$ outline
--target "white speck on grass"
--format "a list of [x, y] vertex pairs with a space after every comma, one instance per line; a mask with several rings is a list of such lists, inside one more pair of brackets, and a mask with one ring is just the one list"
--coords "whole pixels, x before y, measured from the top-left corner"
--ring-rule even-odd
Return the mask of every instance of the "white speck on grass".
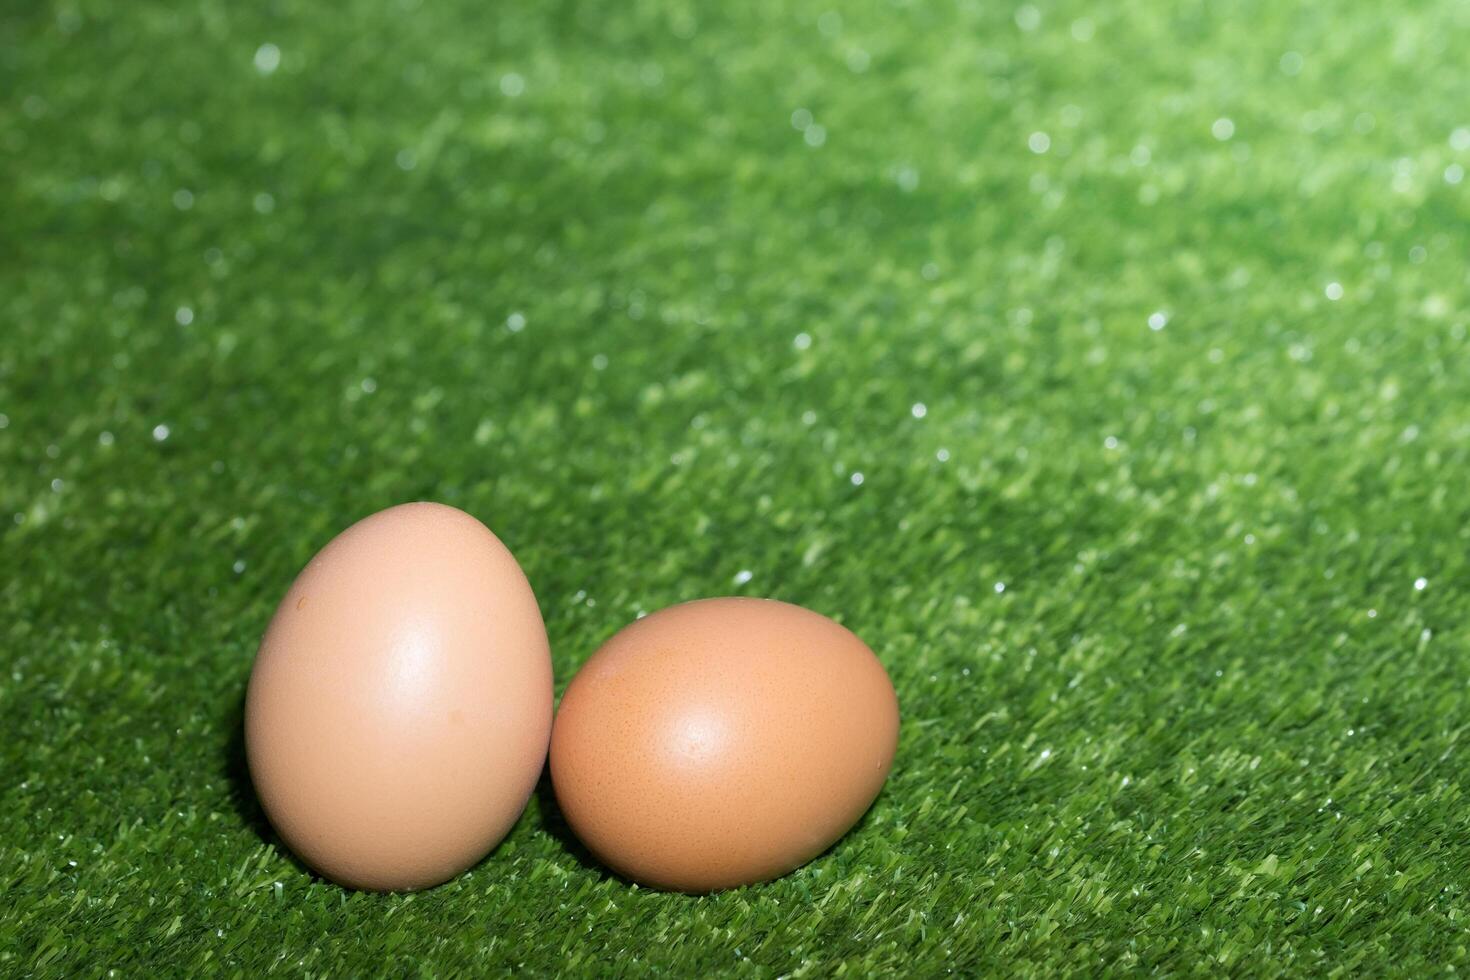
[[1453, 185], [1457, 185], [1461, 183], [1465, 176], [1465, 169], [1459, 163], [1454, 163], [1446, 166], [1443, 176], [1444, 181], [1448, 184]]
[[1222, 141], [1227, 141], [1232, 138], [1235, 132], [1235, 126], [1232, 120], [1227, 117], [1221, 117], [1214, 122], [1211, 127], [1211, 132], [1215, 139]]
[[403, 148], [395, 155], [395, 163], [403, 171], [412, 171], [417, 166], [417, 157], [413, 150], [408, 148]]
[[252, 201], [252, 207], [258, 214], [267, 215], [273, 213], [276, 203], [273, 195], [267, 192], [259, 192], [254, 197]]
[[751, 581], [753, 577], [753, 572], [748, 569], [743, 569], [734, 574], [733, 581], [735, 585], [744, 585]]
[[827, 131], [822, 125], [814, 123], [804, 130], [803, 136], [804, 140], [809, 147], [818, 148], [825, 144], [827, 136]]
[[926, 417], [927, 413], [927, 406], [921, 402], [916, 402], [911, 407], [910, 411], [913, 418], [918, 419], [922, 419]]
[[1451, 132], [1449, 139], [1449, 143], [1452, 148], [1459, 151], [1470, 150], [1470, 127], [1458, 127]]
[[188, 326], [194, 321], [194, 312], [189, 306], [179, 306], [175, 312], [175, 319], [176, 323], [182, 326]]
[[1016, 10], [1014, 18], [1017, 25], [1022, 31], [1029, 32], [1036, 30], [1042, 22], [1042, 14], [1036, 7], [1029, 4], [1025, 4]]
[[1044, 154], [1050, 149], [1051, 143], [1050, 137], [1046, 132], [1038, 131], [1033, 133], [1028, 137], [1027, 144], [1029, 149], [1036, 154]]
[[945, 448], [940, 448], [936, 453], [936, 460], [942, 463], [949, 461], [951, 457], [949, 450]]
[[1070, 33], [1074, 40], [1085, 43], [1091, 41], [1095, 33], [1094, 23], [1088, 18], [1084, 17], [1073, 21], [1070, 27]]
[[525, 327], [527, 322], [525, 316], [521, 313], [517, 311], [510, 314], [505, 321], [505, 325], [508, 331], [515, 333], [521, 332]]
[[798, 350], [806, 350], [810, 348], [812, 344], [812, 338], [807, 332], [802, 332], [797, 334], [793, 340], [793, 346]]
[[1367, 617], [1371, 619], [1375, 619], [1378, 615], [1378, 610], [1370, 608], [1367, 612]]
[[188, 211], [193, 207], [195, 200], [193, 193], [187, 189], [181, 188], [174, 192], [171, 199], [174, 206], [181, 211]]
[[809, 426], [814, 425], [818, 417], [816, 412], [811, 410], [807, 410], [802, 413], [801, 420], [805, 425]]
[[591, 365], [593, 369], [600, 372], [606, 369], [609, 364], [609, 360], [607, 356], [599, 353], [592, 358]]
[[57, 477], [50, 482], [50, 488], [52, 492], [58, 494], [62, 492], [65, 486], [64, 481]]
[[896, 182], [900, 190], [905, 193], [911, 193], [918, 188], [920, 181], [919, 172], [914, 168], [906, 166], [899, 169], [895, 177]]
[[1344, 287], [1338, 282], [1334, 281], [1328, 283], [1324, 289], [1324, 294], [1328, 300], [1333, 301], [1340, 300], [1344, 294]]
[[792, 128], [799, 132], [803, 132], [813, 124], [813, 115], [808, 109], [800, 107], [791, 112], [790, 120]]
[[1148, 317], [1147, 323], [1150, 330], [1156, 332], [1161, 331], [1167, 326], [1169, 318], [1167, 313], [1163, 311], [1156, 311]]
[[853, 486], [861, 486], [864, 482], [864, 474], [860, 471], [856, 471], [850, 475], [850, 481]]
[[263, 75], [270, 75], [277, 70], [281, 62], [281, 51], [277, 45], [268, 42], [260, 45], [254, 53], [253, 62], [257, 71]]
[[998, 581], [994, 583], [993, 589], [996, 594], [1001, 594], [1005, 592], [1006, 588], [1006, 584], [1002, 581]]
[[364, 393], [369, 394], [376, 392], [377, 388], [377, 383], [375, 379], [371, 377], [364, 377], [360, 383], [360, 388]]
[[232, 566], [233, 572], [238, 575], [244, 572], [247, 563], [242, 559], [235, 561]]
[[152, 437], [157, 442], [162, 442], [168, 439], [170, 435], [170, 429], [168, 425], [164, 424], [157, 424], [152, 431]]
[[1304, 62], [1303, 56], [1295, 51], [1287, 51], [1279, 58], [1279, 67], [1283, 74], [1290, 76], [1295, 76], [1300, 73]]
[[512, 98], [518, 97], [524, 93], [526, 86], [524, 78], [516, 72], [508, 72], [499, 79], [499, 87], [502, 94]]
[[1148, 165], [1151, 160], [1151, 152], [1149, 148], [1142, 144], [1137, 144], [1130, 152], [1130, 160], [1136, 167], [1143, 167]]
[[98, 440], [100, 445], [104, 447], [109, 447], [114, 444], [115, 438], [112, 432], [103, 430], [99, 435]]
[[1419, 577], [1414, 581], [1413, 586], [1416, 591], [1422, 591], [1426, 589], [1428, 584], [1427, 578]]
[[1119, 441], [1115, 436], [1109, 436], [1105, 438], [1104, 443], [1105, 448], [1112, 450], [1118, 449]]

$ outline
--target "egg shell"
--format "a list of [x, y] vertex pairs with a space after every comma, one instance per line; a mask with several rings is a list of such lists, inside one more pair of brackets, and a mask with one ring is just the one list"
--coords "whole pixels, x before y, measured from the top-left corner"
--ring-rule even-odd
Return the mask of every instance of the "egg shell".
[[506, 835], [524, 808], [544, 766], [552, 717], [552, 677], [546, 632], [530, 585], [511, 553], [483, 524], [460, 510], [428, 502], [388, 508], [353, 525], [325, 546], [294, 580], [265, 632], [250, 679], [244, 716], [248, 766], [262, 806], [281, 839], [301, 860], [327, 878], [361, 890], [411, 890], [441, 883], [477, 862]]
[[550, 762], [556, 797], [569, 825], [594, 855], [625, 878], [657, 888], [699, 893], [763, 881], [785, 874], [822, 853], [853, 826], [874, 801], [886, 778], [896, 750], [900, 714], [894, 689], [880, 661], [854, 633], [818, 613], [773, 600], [731, 597], [693, 601], [657, 612], [620, 630], [587, 661], [565, 691], [554, 726]]

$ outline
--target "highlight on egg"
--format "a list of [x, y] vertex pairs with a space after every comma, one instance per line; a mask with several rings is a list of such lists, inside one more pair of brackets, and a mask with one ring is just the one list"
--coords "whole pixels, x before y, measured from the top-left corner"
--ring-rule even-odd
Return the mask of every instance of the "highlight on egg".
[[552, 675], [546, 630], [531, 587], [511, 552], [479, 521], [458, 509], [434, 503], [410, 503], [375, 513], [341, 532], [308, 563], [281, 600], [257, 653], [246, 696], [245, 733], [248, 766], [263, 809], [285, 845], [320, 875], [352, 888], [387, 891], [419, 889], [446, 881], [481, 860], [506, 835], [525, 807], [544, 766], [552, 720]]
[[566, 689], [554, 725], [549, 761], [555, 794], [569, 826], [596, 857], [629, 880], [663, 889], [699, 893], [765, 881], [787, 873], [822, 853], [854, 826], [874, 801], [888, 775], [897, 746], [899, 715], [895, 690], [879, 659], [854, 633], [818, 613], [779, 601], [731, 597], [692, 601], [656, 612], [623, 628], [591, 656]]

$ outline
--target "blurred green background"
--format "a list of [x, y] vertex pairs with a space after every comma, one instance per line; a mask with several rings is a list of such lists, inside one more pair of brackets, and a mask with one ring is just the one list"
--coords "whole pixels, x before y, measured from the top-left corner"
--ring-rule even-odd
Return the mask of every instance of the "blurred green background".
[[[0, 972], [17, 975], [564, 973], [594, 975], [1427, 973], [1467, 962], [1467, 531], [1470, 167], [1466, 4], [828, 2], [479, 4], [446, 0], [320, 3], [9, 3], [0, 18]], [[896, 682], [906, 724], [890, 784], [858, 831], [810, 866], [771, 884], [698, 899], [637, 890], [578, 860], [544, 791], [493, 856], [443, 888], [407, 897], [347, 893], [300, 870], [262, 824], [239, 758], [238, 707], [256, 643], [277, 599], [310, 555], [355, 518], [418, 497], [466, 508], [494, 528], [523, 562], [549, 624], [559, 691], [591, 650], [640, 611], [715, 593], [778, 596], [839, 618], [875, 647]]]

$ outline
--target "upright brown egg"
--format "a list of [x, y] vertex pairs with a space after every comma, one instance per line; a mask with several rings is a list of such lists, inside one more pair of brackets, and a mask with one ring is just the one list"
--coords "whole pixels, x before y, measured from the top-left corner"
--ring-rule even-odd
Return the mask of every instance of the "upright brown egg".
[[441, 883], [478, 861], [505, 836], [528, 801], [545, 760], [552, 716], [552, 681], [547, 636], [532, 590], [513, 556], [494, 534], [471, 516], [448, 506], [414, 502], [379, 512], [347, 528], [312, 559], [286, 593], [264, 635], [249, 682], [244, 723], [249, 768], [263, 808], [285, 844], [312, 869], [346, 886], [375, 890], [408, 890]]
[[602, 862], [629, 879], [663, 889], [703, 892], [763, 881], [786, 873], [817, 856], [849, 830], [873, 802], [886, 778], [896, 749], [899, 718], [894, 689], [880, 661], [856, 635], [822, 615], [782, 602], [742, 597], [693, 601], [657, 612], [624, 628], [599, 649], [576, 675], [563, 697], [554, 726], [550, 762], [556, 796], [572, 830]]

